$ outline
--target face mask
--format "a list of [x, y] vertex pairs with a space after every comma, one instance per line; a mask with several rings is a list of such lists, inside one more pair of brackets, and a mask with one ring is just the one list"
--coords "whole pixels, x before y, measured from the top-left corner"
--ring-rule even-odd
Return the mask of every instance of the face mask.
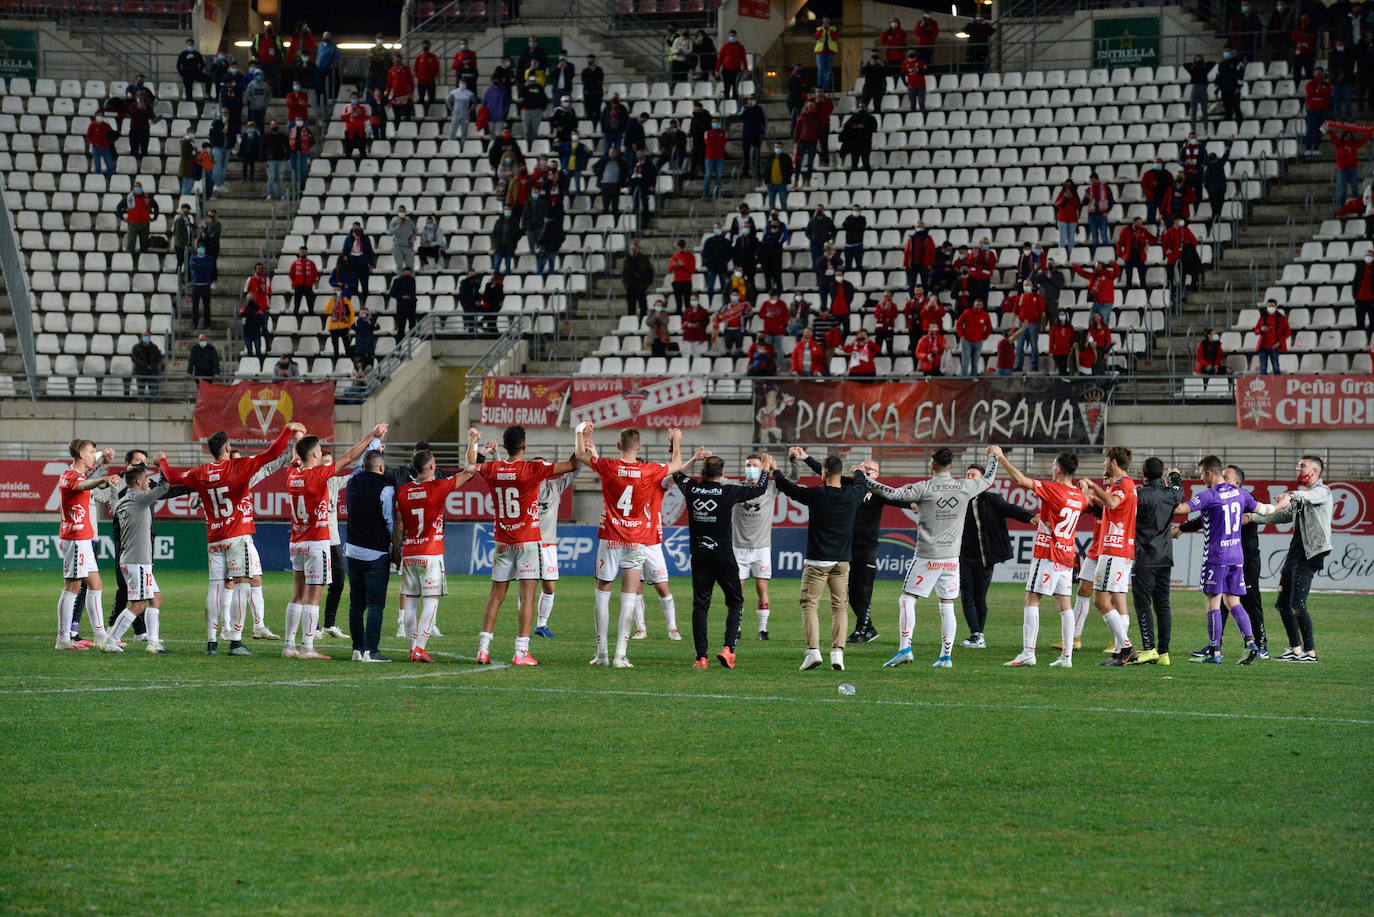
[[1342, 51], [1342, 53], [1345, 49], [1345, 45], [1337, 45], [1336, 50], [1338, 51]]
[[1023, 290], [1028, 293], [1032, 291], [1032, 286], [1028, 284], [1023, 286]]
[[1153, 168], [1156, 170], [1162, 170], [1164, 166], [1160, 163], [1156, 163]]
[[141, 194], [143, 189], [139, 186], [134, 186], [133, 193], [137, 194]]
[[198, 341], [198, 346], [202, 347], [206, 347], [210, 345], [209, 344], [208, 340], [206, 341]]
[[142, 338], [142, 342], [145, 343], [150, 343], [150, 337], [146, 335], [145, 334]]
[[1038, 254], [1042, 252], [1042, 248], [1039, 246], [1035, 246], [1033, 250], [1035, 252], [1034, 253]]
[[728, 40], [732, 43], [736, 42], [737, 38], [734, 36], [730, 36]]
[[298, 119], [295, 123], [298, 128], [303, 128], [306, 122], [302, 119]]
[[466, 43], [462, 43], [461, 45], [460, 43], [460, 50], [467, 50], [468, 47]]
[[734, 302], [738, 302], [739, 298], [738, 295], [732, 295], [731, 297], [731, 301]]
[[782, 152], [782, 148], [779, 146], [775, 146], [774, 149], [775, 154], [776, 154], [780, 155]]
[[1269, 314], [1272, 314], [1276, 312], [1276, 307], [1272, 306], [1267, 306], [1265, 311]]
[[1223, 58], [1229, 60], [1231, 57], [1231, 53], [1229, 52], [1224, 52], [1223, 54]]
[[714, 231], [714, 235], [719, 236], [723, 234], [723, 230], [717, 227]]
[[1314, 482], [1317, 476], [1310, 474], [1298, 474], [1296, 480], [1299, 486], [1308, 486]]
[[752, 467], [746, 467], [744, 472], [746, 480], [751, 483], [757, 482], [761, 478], [762, 468]]
[[202, 246], [197, 248], [197, 255], [203, 255], [206, 253], [206, 249]]
[[989, 248], [989, 244], [987, 243], [981, 243], [980, 245], [980, 249], [984, 250], [988, 250]]

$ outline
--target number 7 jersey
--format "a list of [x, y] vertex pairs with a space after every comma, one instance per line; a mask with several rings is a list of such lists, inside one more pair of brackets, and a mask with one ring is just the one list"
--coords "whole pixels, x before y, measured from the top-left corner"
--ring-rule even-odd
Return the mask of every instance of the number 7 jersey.
[[553, 464], [545, 461], [488, 461], [477, 466], [477, 476], [486, 482], [492, 491], [495, 505], [494, 540], [503, 544], [520, 544], [541, 541], [539, 519], [539, 492], [542, 481], [555, 476]]
[[1041, 520], [1036, 532], [1033, 557], [1048, 559], [1056, 564], [1072, 567], [1075, 559], [1075, 534], [1079, 517], [1086, 507], [1086, 498], [1080, 490], [1070, 485], [1052, 481], [1034, 480], [1033, 491], [1041, 500], [1039, 515]]
[[456, 488], [459, 478], [455, 476], [442, 479], [433, 479], [425, 482], [411, 481], [400, 488], [396, 496], [397, 513], [403, 528], [403, 557], [444, 554], [444, 536], [445, 508], [447, 497]]

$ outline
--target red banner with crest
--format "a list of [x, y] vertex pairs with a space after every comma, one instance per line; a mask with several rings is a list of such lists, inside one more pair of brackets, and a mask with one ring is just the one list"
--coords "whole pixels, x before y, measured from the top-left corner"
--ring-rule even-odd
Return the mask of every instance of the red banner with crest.
[[574, 426], [585, 421], [601, 428], [620, 427], [665, 428], [673, 427], [692, 428], [701, 426], [704, 384], [699, 378], [627, 377], [612, 379], [573, 379], [570, 422]]
[[1306, 375], [1256, 375], [1236, 378], [1237, 426], [1241, 429], [1374, 429], [1374, 376]]
[[288, 423], [302, 423], [310, 435], [318, 436], [322, 441], [331, 442], [334, 434], [334, 382], [281, 381], [277, 382], [243, 382], [227, 385], [200, 382], [193, 419], [193, 437], [203, 439], [222, 429], [232, 442], [253, 443], [272, 441]]

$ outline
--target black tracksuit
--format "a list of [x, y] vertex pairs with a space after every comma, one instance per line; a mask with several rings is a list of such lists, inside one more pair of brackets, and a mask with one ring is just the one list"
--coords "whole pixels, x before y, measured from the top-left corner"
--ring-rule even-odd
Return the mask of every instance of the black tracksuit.
[[766, 493], [769, 475], [765, 472], [757, 483], [742, 485], [720, 481], [699, 481], [677, 471], [673, 479], [685, 497], [689, 527], [693, 587], [692, 630], [696, 659], [705, 658], [708, 651], [708, 615], [714, 586], [719, 585], [725, 597], [727, 612], [724, 644], [733, 651], [738, 643], [744, 602], [733, 547], [733, 508], [736, 504], [756, 499]]
[[[1172, 623], [1170, 594], [1173, 557], [1171, 532], [1174, 510], [1184, 499], [1181, 475], [1170, 474], [1167, 482], [1161, 478], [1146, 479], [1137, 489], [1136, 548], [1132, 577], [1132, 590], [1142, 646], [1145, 650], [1155, 649], [1161, 654], [1167, 654], [1170, 648]], [[1201, 515], [1195, 519], [1197, 529], [1201, 528]]]
[[972, 499], [967, 507], [960, 551], [960, 594], [961, 608], [970, 634], [983, 634], [988, 612], [986, 598], [995, 566], [1014, 557], [1005, 521], [1009, 517], [1027, 524], [1035, 516], [1033, 512], [1012, 504], [994, 492], [986, 491]]
[[[1243, 554], [1243, 576], [1247, 594], [1240, 597], [1242, 607], [1250, 618], [1256, 643], [1262, 649], [1267, 649], [1267, 636], [1265, 631], [1264, 616], [1260, 587], [1258, 582], [1261, 560], [1258, 538], [1258, 524], [1252, 522], [1241, 524], [1241, 542]], [[1180, 525], [1181, 532], [1201, 532], [1202, 524], [1201, 515], [1189, 519]], [[1160, 652], [1166, 652], [1168, 643], [1166, 639]], [[1137, 593], [1137, 613], [1139, 617], [1140, 600]], [[1164, 588], [1166, 595], [1168, 586], [1167, 577]]]

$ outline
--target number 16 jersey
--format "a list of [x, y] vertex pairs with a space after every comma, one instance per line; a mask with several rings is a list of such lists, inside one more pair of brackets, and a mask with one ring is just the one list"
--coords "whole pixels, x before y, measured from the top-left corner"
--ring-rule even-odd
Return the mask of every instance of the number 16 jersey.
[[1086, 507], [1086, 499], [1080, 490], [1070, 485], [1052, 481], [1034, 480], [1033, 492], [1042, 500], [1039, 513], [1040, 519], [1035, 538], [1033, 557], [1047, 559], [1057, 564], [1072, 567], [1075, 559], [1075, 547], [1074, 538], [1079, 517]]
[[548, 478], [556, 476], [553, 464], [545, 461], [487, 461], [477, 466], [477, 476], [484, 480], [491, 489], [495, 503], [494, 536], [496, 542], [504, 544], [520, 544], [541, 541], [538, 504], [540, 484]]

